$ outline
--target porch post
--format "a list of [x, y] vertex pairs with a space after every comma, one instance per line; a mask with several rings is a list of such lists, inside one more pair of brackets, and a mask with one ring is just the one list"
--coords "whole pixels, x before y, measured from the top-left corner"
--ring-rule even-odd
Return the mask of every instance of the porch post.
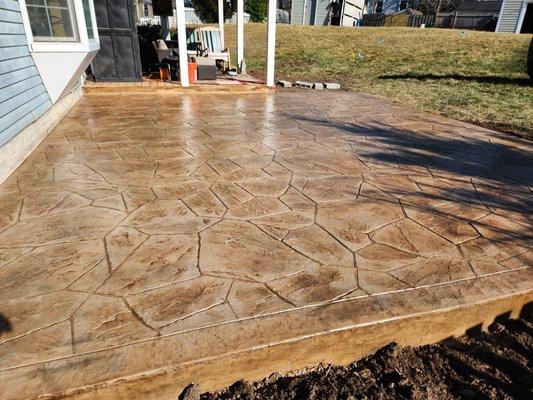
[[162, 31], [162, 39], [165, 40], [169, 40], [171, 39], [170, 35], [169, 24], [169, 17], [167, 16], [160, 16], [161, 25]]
[[184, 0], [176, 0], [176, 18], [177, 32], [178, 42], [180, 78], [181, 86], [184, 87], [189, 87], [188, 66], [187, 46], [186, 41], [186, 34], [185, 13]]
[[224, 0], [218, 0], [218, 22], [220, 35], [221, 43], [221, 48], [225, 50], [224, 31]]
[[275, 58], [276, 27], [276, 14], [277, 4], [276, 0], [269, 0], [268, 7], [268, 15], [267, 38], [267, 77], [266, 81], [267, 85], [273, 87], [275, 84], [274, 80]]
[[244, 0], [237, 0], [237, 69], [239, 73], [246, 73], [244, 64], [243, 66], [244, 54], [244, 45], [243, 41], [244, 29], [243, 24], [244, 26]]

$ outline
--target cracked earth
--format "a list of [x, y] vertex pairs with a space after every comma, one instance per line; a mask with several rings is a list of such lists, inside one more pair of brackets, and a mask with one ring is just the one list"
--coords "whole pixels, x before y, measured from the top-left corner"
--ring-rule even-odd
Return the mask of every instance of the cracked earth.
[[0, 336], [0, 370], [109, 348], [160, 336], [345, 298], [367, 296], [506, 273], [532, 266], [533, 148], [529, 143], [467, 124], [395, 105], [368, 96], [344, 93], [281, 93], [274, 94], [174, 95], [87, 95], [77, 104], [20, 168], [0, 186], [0, 313], [12, 327]]

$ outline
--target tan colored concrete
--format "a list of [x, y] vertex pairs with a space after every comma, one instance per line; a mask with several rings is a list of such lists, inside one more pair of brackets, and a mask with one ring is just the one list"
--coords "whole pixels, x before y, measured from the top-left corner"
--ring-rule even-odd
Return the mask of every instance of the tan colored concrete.
[[[345, 363], [391, 340], [413, 343], [435, 340], [520, 306], [531, 298], [532, 234], [531, 227], [532, 145], [491, 131], [394, 105], [366, 96], [344, 93], [285, 92], [274, 94], [200, 94], [86, 95], [18, 170], [0, 186], [0, 314], [11, 323], [11, 331], [0, 332], [0, 383], [7, 399], [21, 399], [100, 385], [102, 398], [136, 397], [129, 390], [148, 391], [150, 398], [174, 398], [182, 383], [198, 378], [209, 390], [239, 377], [249, 367], [248, 379], [276, 370], [298, 368], [323, 359]], [[375, 324], [392, 323], [391, 318], [400, 322], [381, 331]], [[412, 329], [402, 319], [414, 319]], [[217, 367], [227, 372], [213, 377]], [[273, 357], [267, 364], [260, 357]]]

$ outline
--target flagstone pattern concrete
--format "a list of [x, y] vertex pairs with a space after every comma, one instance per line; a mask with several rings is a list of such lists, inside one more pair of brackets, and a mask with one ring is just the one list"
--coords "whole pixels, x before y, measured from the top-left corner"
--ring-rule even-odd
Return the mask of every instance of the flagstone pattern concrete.
[[14, 174], [0, 186], [0, 315], [9, 321], [10, 329], [0, 329], [0, 371], [220, 324], [333, 301], [477, 279], [496, 273], [503, 283], [507, 275], [520, 269], [533, 284], [532, 267], [533, 145], [495, 132], [358, 94], [285, 92], [273, 94], [113, 95], [86, 95]]

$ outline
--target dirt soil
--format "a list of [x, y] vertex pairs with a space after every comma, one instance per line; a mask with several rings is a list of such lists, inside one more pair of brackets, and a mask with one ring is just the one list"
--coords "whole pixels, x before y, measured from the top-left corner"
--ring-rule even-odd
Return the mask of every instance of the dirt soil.
[[411, 348], [390, 344], [372, 355], [346, 366], [322, 364], [297, 374], [283, 376], [275, 373], [261, 381], [254, 383], [239, 381], [227, 388], [217, 392], [200, 394], [196, 385], [189, 385], [180, 396], [181, 400], [270, 399], [452, 399], [533, 399], [533, 309], [529, 307], [519, 320], [507, 320], [492, 324], [487, 332], [473, 331], [459, 338], [449, 339], [437, 344]]

